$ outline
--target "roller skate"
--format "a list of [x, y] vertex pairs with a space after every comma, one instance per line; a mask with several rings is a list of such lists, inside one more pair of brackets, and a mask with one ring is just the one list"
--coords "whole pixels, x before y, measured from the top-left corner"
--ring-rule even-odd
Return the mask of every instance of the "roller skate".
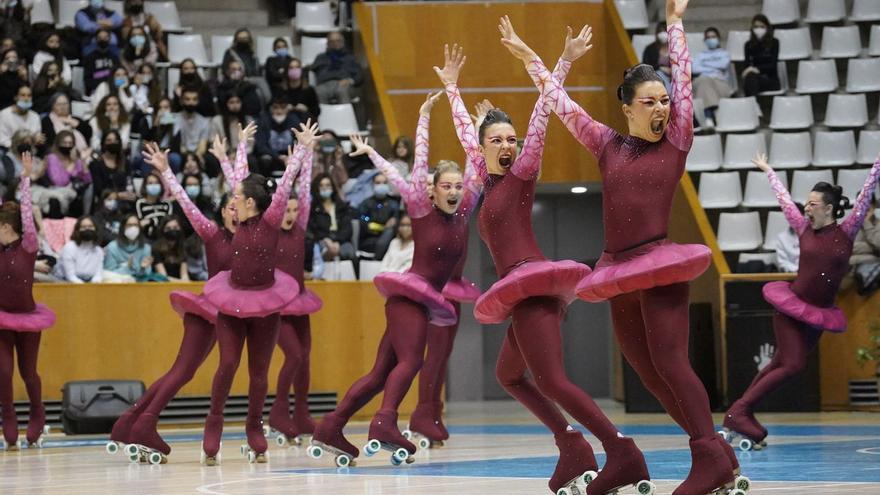
[[439, 416], [438, 405], [442, 407], [441, 403], [428, 403], [424, 404], [420, 403], [417, 406], [410, 419], [408, 429], [403, 431], [403, 435], [405, 439], [417, 442], [419, 449], [423, 449], [421, 450], [444, 446], [444, 440], [448, 438], [448, 434], [442, 426], [442, 422], [437, 419]]
[[245, 430], [247, 438], [247, 443], [241, 445], [240, 450], [241, 454], [247, 458], [249, 463], [266, 463], [268, 459], [267, 451], [268, 447], [263, 427], [262, 418], [258, 416], [246, 418]]
[[4, 408], [3, 417], [3, 434], [4, 440], [2, 448], [6, 451], [18, 451], [21, 447], [21, 443], [19, 439], [17, 416], [14, 408], [10, 406], [9, 408]]
[[167, 456], [171, 451], [170, 447], [161, 437], [157, 432], [158, 418], [155, 414], [146, 413], [140, 416], [135, 422], [131, 429], [129, 436], [129, 443], [125, 448], [125, 453], [129, 456], [129, 460], [133, 463], [148, 463], [154, 465], [164, 464], [167, 463]]
[[302, 443], [302, 439], [299, 434], [285, 407], [277, 407], [273, 404], [269, 417], [269, 423], [267, 427], [264, 427], [264, 433], [267, 438], [275, 433], [275, 443], [280, 447], [288, 447], [292, 445], [300, 446]]
[[737, 444], [741, 451], [759, 450], [763, 449], [767, 444], [765, 440], [768, 432], [746, 408], [735, 403], [727, 412], [723, 423], [723, 428], [719, 433], [725, 440], [733, 444]]
[[220, 464], [222, 457], [221, 452], [222, 444], [221, 440], [224, 420], [222, 414], [209, 414], [206, 419], [203, 442], [200, 457], [200, 463], [207, 466], [214, 466]]
[[717, 440], [715, 436], [711, 438], [706, 438], [690, 441], [692, 464], [688, 477], [674, 490], [673, 495], [745, 495], [745, 491], [736, 487], [736, 479], [726, 453]]
[[556, 467], [548, 485], [551, 491], [557, 495], [582, 495], [586, 493], [585, 486], [592, 482], [597, 475], [598, 467], [591, 447], [580, 432], [573, 430], [569, 430], [555, 436], [555, 441], [560, 453]]
[[715, 439], [722, 447], [731, 465], [735, 479], [735, 486], [745, 492], [749, 491], [751, 487], [751, 480], [747, 477], [741, 474], [741, 469], [735, 453], [730, 445], [725, 441], [721, 435], [716, 435]]
[[45, 413], [45, 408], [42, 404], [31, 406], [30, 414], [26, 436], [26, 440], [22, 446], [31, 447], [42, 448], [44, 443], [44, 436], [49, 434], [49, 428], [45, 423], [46, 418]]
[[293, 417], [294, 426], [301, 436], [312, 436], [314, 433], [316, 425], [309, 413], [307, 404], [300, 406], [295, 406]]
[[137, 417], [130, 409], [121, 415], [114, 424], [110, 435], [110, 439], [105, 445], [105, 451], [109, 454], [115, 454], [125, 447], [132, 427]]
[[410, 464], [416, 460], [413, 456], [417, 448], [401, 434], [397, 426], [397, 412], [378, 412], [371, 423], [369, 431], [369, 440], [363, 449], [366, 456], [370, 457], [376, 454], [381, 450], [386, 450], [392, 452], [391, 461], [392, 465], [399, 466], [405, 463]]
[[307, 454], [314, 459], [320, 459], [325, 452], [329, 453], [335, 456], [335, 463], [337, 467], [347, 467], [356, 465], [355, 459], [359, 454], [358, 448], [352, 444], [344, 437], [343, 428], [345, 421], [331, 413], [324, 417], [320, 424], [316, 425]]
[[653, 495], [656, 491], [656, 486], [651, 482], [648, 470], [642, 453], [631, 438], [625, 437], [619, 437], [603, 445], [606, 456], [606, 462], [603, 468], [598, 474], [593, 481], [587, 484], [587, 495], [602, 495], [617, 494], [620, 489], [630, 485], [634, 486], [639, 495]]

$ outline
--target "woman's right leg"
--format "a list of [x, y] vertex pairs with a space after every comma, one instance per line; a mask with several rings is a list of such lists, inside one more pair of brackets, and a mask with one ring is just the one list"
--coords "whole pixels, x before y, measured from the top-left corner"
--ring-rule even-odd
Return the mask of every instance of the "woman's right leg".
[[294, 409], [293, 422], [300, 434], [313, 434], [315, 426], [309, 411], [310, 369], [311, 335], [310, 319], [309, 315], [302, 315], [293, 317], [293, 326], [298, 343], [300, 352], [293, 378], [294, 402]]
[[3, 428], [3, 436], [5, 440], [7, 449], [15, 446], [18, 439], [18, 431], [17, 418], [14, 407], [13, 390], [12, 384], [14, 365], [15, 331], [7, 330], [0, 330], [0, 408], [2, 408]]
[[278, 344], [284, 355], [284, 362], [279, 372], [277, 383], [276, 394], [269, 418], [269, 426], [290, 438], [296, 437], [299, 433], [292, 422], [289, 411], [289, 395], [293, 378], [299, 363], [301, 351], [291, 316], [282, 316], [279, 325]]
[[209, 457], [215, 457], [219, 450], [223, 424], [223, 410], [230, 391], [235, 374], [239, 365], [247, 331], [244, 320], [219, 313], [216, 326], [217, 341], [220, 351], [220, 361], [212, 383], [212, 387], [210, 411], [206, 421], [205, 433], [203, 443], [204, 453]]

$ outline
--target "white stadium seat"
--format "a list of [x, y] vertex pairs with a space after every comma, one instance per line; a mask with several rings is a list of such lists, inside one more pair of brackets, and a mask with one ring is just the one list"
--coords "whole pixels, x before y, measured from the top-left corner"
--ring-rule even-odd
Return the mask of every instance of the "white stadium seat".
[[699, 199], [702, 206], [707, 209], [716, 208], [732, 208], [738, 206], [742, 201], [742, 187], [740, 179], [739, 172], [725, 172], [711, 173], [707, 172], [700, 174], [699, 193]]
[[719, 248], [723, 251], [745, 251], [757, 249], [761, 245], [763, 240], [760, 222], [759, 213], [755, 211], [742, 213], [721, 213], [719, 217], [718, 240]]
[[812, 161], [812, 154], [811, 137], [809, 131], [794, 133], [774, 133], [771, 137], [771, 141], [769, 157], [769, 162], [773, 167], [778, 169], [797, 168], [804, 168], [810, 165]]

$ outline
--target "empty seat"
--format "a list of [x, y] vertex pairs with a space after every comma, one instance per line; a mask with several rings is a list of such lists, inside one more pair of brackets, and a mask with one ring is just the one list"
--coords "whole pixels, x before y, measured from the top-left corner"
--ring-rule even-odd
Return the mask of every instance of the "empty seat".
[[880, 131], [872, 130], [860, 130], [857, 157], [857, 162], [861, 164], [873, 164], [877, 159], [880, 154]]
[[868, 121], [868, 117], [866, 95], [862, 94], [833, 94], [829, 95], [826, 111], [826, 116], [825, 125], [829, 127], [843, 127], [852, 128], [864, 126]]
[[641, 63], [645, 48], [651, 44], [656, 40], [656, 35], [635, 34], [632, 38], [631, 43], [636, 57], [640, 64]]
[[379, 274], [382, 262], [378, 260], [360, 260], [359, 265], [359, 281], [372, 281], [375, 276]]
[[828, 93], [835, 91], [838, 87], [839, 83], [836, 66], [834, 60], [801, 60], [798, 64], [798, 71], [796, 89], [796, 93], [803, 94]]
[[716, 126], [716, 130], [720, 132], [737, 132], [750, 131], [756, 129], [759, 124], [758, 107], [754, 97], [746, 98], [724, 98], [719, 101], [719, 105], [716, 115], [717, 122]]
[[844, 196], [848, 197], [851, 202], [855, 202], [859, 193], [868, 177], [871, 168], [863, 168], [861, 169], [842, 169], [838, 171], [837, 185], [842, 187]]
[[88, 6], [89, 4], [88, 0], [59, 0], [58, 5], [58, 27], [75, 27], [75, 15], [79, 10]]
[[625, 29], [630, 30], [637, 30], [646, 29], [649, 25], [649, 21], [645, 0], [614, 0], [615, 4]]
[[50, 2], [49, 0], [34, 0], [30, 18], [31, 24], [50, 24], [54, 25], [55, 21]]
[[[749, 171], [747, 175], [745, 190], [742, 205], [751, 208], [759, 208], [774, 207], [778, 206], [778, 201], [770, 185], [769, 181], [765, 172], [757, 170], [755, 171]], [[787, 174], [781, 171], [778, 175], [781, 182], [787, 187]]]
[[840, 27], [830, 26], [825, 26], [823, 29], [820, 56], [823, 58], [846, 58], [857, 57], [861, 52], [861, 43], [858, 26], [844, 26]]
[[212, 35], [211, 40], [211, 51], [213, 63], [217, 65], [221, 65], [225, 53], [232, 45], [234, 36], [230, 35]]
[[828, 23], [840, 21], [846, 16], [846, 8], [844, 0], [809, 0], [807, 8], [807, 15], [804, 21], [808, 23]]
[[296, 2], [296, 27], [299, 32], [328, 32], [336, 29], [335, 17], [332, 11], [331, 2], [327, 1], [323, 2]]
[[778, 39], [780, 46], [778, 59], [782, 61], [793, 60], [807, 59], [811, 57], [813, 49], [809, 28], [784, 29], [774, 30], [774, 36]]
[[763, 249], [774, 251], [777, 249], [777, 238], [780, 233], [790, 226], [781, 211], [770, 211], [768, 213], [763, 245]]
[[327, 48], [327, 41], [326, 37], [315, 37], [303, 36], [301, 39], [301, 63], [305, 66], [311, 65], [319, 54], [326, 52]]
[[869, 44], [868, 55], [873, 56], [880, 56], [880, 24], [872, 24], [870, 32], [870, 39]]
[[350, 104], [320, 104], [321, 111], [318, 120], [319, 128], [333, 130], [338, 136], [347, 136], [353, 134], [359, 134], [360, 132], [353, 106]]
[[876, 21], [880, 20], [880, 3], [876, 0], [854, 0], [852, 10], [849, 19], [854, 22], [863, 22]]
[[355, 281], [356, 277], [353, 262], [350, 260], [342, 260], [338, 261], [329, 261], [324, 263], [324, 272], [323, 279], [329, 281]]
[[820, 131], [815, 134], [814, 141], [814, 149], [812, 165], [822, 167], [839, 167], [852, 165], [856, 160], [856, 150], [855, 133], [851, 130], [834, 132]]
[[805, 204], [811, 190], [819, 182], [825, 182], [833, 184], [833, 176], [831, 170], [825, 169], [823, 170], [808, 170], [810, 171], [799, 170], [795, 171], [792, 180], [791, 195], [794, 201]]
[[709, 172], [700, 174], [699, 195], [700, 202], [703, 207], [708, 209], [713, 208], [732, 208], [738, 206], [742, 200], [742, 187], [739, 174], [738, 172], [730, 172], [708, 173]]
[[793, 130], [809, 128], [814, 122], [811, 100], [810, 96], [776, 96], [773, 100], [770, 128], [776, 130]]
[[726, 140], [723, 164], [723, 169], [750, 169], [756, 166], [750, 161], [758, 153], [766, 154], [767, 150], [766, 139], [762, 133], [756, 133], [752, 134], [731, 134], [726, 136]]
[[70, 102], [71, 110], [71, 115], [82, 120], [87, 120], [91, 118], [92, 114], [92, 106], [90, 102], [73, 100]]
[[727, 37], [726, 49], [730, 54], [732, 62], [741, 62], [745, 60], [744, 49], [745, 43], [750, 39], [751, 33], [750, 31], [729, 31]]
[[[267, 58], [274, 56], [274, 50], [273, 48], [274, 42], [277, 37], [273, 36], [258, 36], [256, 40], [256, 53], [257, 59], [260, 64], [264, 64]], [[287, 42], [290, 56], [293, 56], [293, 45], [289, 37], [283, 35], [283, 37]]]
[[686, 168], [690, 172], [716, 170], [721, 166], [722, 158], [722, 148], [720, 135], [716, 134], [702, 136], [702, 134], [694, 137], [693, 144], [687, 157]]
[[794, 23], [800, 20], [800, 8], [798, 0], [763, 0], [762, 12], [769, 20], [773, 25]]
[[175, 63], [179, 63], [187, 58], [191, 58], [197, 65], [204, 66], [210, 65], [207, 54], [203, 38], [200, 34], [168, 34], [168, 57], [170, 62]]
[[769, 163], [775, 168], [781, 169], [794, 168], [805, 168], [812, 162], [812, 150], [810, 133], [805, 131], [797, 133], [774, 133], [771, 137], [771, 141], [769, 157]]
[[880, 58], [873, 58], [861, 59], [853, 58], [848, 60], [847, 79], [846, 91], [851, 93], [880, 91]]
[[175, 1], [149, 1], [144, 3], [144, 8], [145, 12], [154, 15], [161, 26], [163, 31], [179, 31], [183, 29], [176, 3]]
[[742, 213], [721, 213], [719, 218], [718, 237], [718, 242], [719, 248], [723, 251], [744, 251], [757, 249], [761, 245], [763, 240], [761, 230], [760, 219], [757, 211]]

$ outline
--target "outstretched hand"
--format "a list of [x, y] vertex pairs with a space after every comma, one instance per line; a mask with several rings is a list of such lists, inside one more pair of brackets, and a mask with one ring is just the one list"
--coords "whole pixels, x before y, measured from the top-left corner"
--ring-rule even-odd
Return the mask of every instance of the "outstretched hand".
[[247, 125], [246, 127], [242, 128], [240, 122], [238, 125], [239, 133], [238, 131], [239, 138], [239, 142], [244, 142], [246, 143], [253, 139], [257, 131], [257, 126], [255, 122], [251, 121]]
[[228, 158], [226, 152], [227, 148], [227, 144], [226, 139], [217, 134], [214, 138], [210, 152], [218, 161], [222, 161]]
[[588, 52], [592, 47], [591, 41], [592, 37], [592, 27], [585, 24], [576, 37], [573, 37], [573, 31], [571, 27], [567, 25], [567, 31], [565, 41], [565, 47], [562, 56], [563, 59], [570, 62], [574, 62]]
[[443, 84], [456, 84], [462, 68], [466, 61], [466, 57], [463, 53], [463, 47], [459, 47], [456, 43], [453, 46], [451, 51], [447, 43], [444, 47], [444, 56], [445, 60], [444, 67], [441, 69], [436, 66], [433, 67], [438, 76]]
[[489, 111], [496, 108], [488, 99], [484, 99], [475, 105], [475, 114], [471, 116], [473, 120], [476, 127], [479, 127], [482, 122], [485, 118]]
[[760, 152], [750, 161], [760, 169], [765, 172], [773, 171], [771, 167], [768, 163], [766, 154]]
[[433, 107], [439, 99], [443, 94], [443, 91], [432, 94], [428, 94], [425, 101], [420, 108], [419, 112], [421, 116], [429, 116]]
[[317, 140], [318, 130], [318, 123], [312, 123], [311, 119], [308, 119], [306, 123], [300, 123], [300, 129], [292, 128], [291, 130], [294, 134], [298, 143], [306, 147], [311, 147], [312, 143]]
[[689, 0], [666, 0], [666, 21], [668, 25], [681, 21], [688, 6]]
[[349, 156], [354, 157], [368, 154], [373, 151], [373, 148], [367, 143], [366, 139], [361, 137], [357, 135], [351, 135], [350, 140], [355, 149], [353, 152], [349, 153]]
[[147, 142], [144, 147], [142, 154], [144, 161], [152, 166], [161, 174], [169, 169], [168, 160], [168, 152], [167, 150], [163, 152], [156, 142]]
[[502, 37], [501, 42], [515, 57], [527, 64], [533, 60], [538, 58], [537, 54], [517, 35], [508, 16], [505, 16], [500, 19], [500, 23], [498, 27]]
[[22, 176], [31, 178], [33, 170], [33, 154], [29, 151], [25, 151], [27, 152], [22, 153], [20, 159], [21, 157], [22, 169], [23, 167]]

